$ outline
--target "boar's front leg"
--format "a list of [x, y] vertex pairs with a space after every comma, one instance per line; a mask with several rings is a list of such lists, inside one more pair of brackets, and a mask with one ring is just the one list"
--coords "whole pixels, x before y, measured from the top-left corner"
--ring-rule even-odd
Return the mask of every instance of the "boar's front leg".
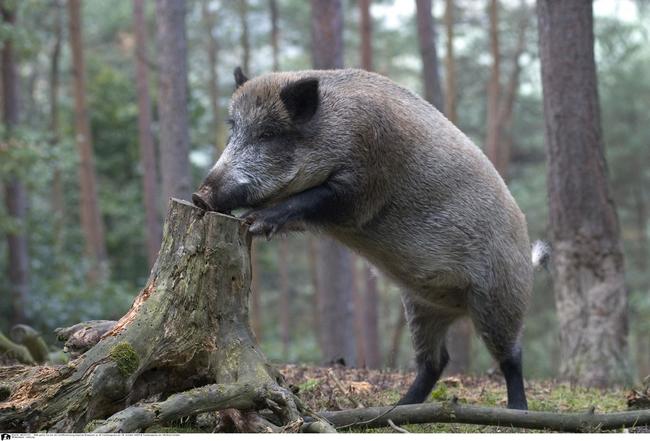
[[335, 186], [330, 181], [323, 184], [293, 195], [273, 206], [249, 212], [244, 217], [250, 225], [249, 230], [253, 235], [265, 235], [269, 241], [277, 232], [299, 229], [306, 223], [319, 224], [337, 222], [345, 213], [343, 199]]

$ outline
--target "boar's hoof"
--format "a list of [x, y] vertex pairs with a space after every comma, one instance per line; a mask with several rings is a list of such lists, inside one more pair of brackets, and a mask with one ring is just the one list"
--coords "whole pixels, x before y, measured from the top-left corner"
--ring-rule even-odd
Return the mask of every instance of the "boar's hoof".
[[250, 223], [249, 232], [254, 235], [264, 235], [268, 241], [284, 226], [287, 221], [287, 219], [285, 215], [277, 210], [271, 208], [269, 209], [255, 210], [245, 214], [244, 218], [249, 225]]

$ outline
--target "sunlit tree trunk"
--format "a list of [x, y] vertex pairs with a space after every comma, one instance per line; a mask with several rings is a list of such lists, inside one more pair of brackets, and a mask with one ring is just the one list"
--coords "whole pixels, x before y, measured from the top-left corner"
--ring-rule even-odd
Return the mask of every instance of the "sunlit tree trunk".
[[552, 267], [556, 305], [560, 328], [561, 362], [560, 370], [562, 377], [576, 383], [592, 386], [606, 386], [626, 379], [628, 372], [627, 337], [628, 333], [627, 298], [624, 279], [624, 266], [618, 218], [609, 185], [601, 130], [594, 49], [592, 1], [583, 0], [559, 1], [539, 0], [537, 4], [540, 54], [544, 104], [546, 149], [548, 157], [548, 184], [550, 225], [553, 245]]
[[439, 110], [443, 111], [444, 100], [441, 85], [439, 70], [439, 64], [436, 45], [436, 34], [435, 25], [432, 14], [432, 0], [416, 0], [416, 14], [419, 46], [422, 60], [422, 68], [425, 98]]
[[189, 132], [187, 102], [187, 47], [185, 21], [186, 10], [184, 2], [173, 0], [156, 0], [157, 47], [158, 51], [158, 100], [160, 131], [160, 138], [159, 142], [163, 203], [166, 208], [171, 197], [189, 198], [191, 190], [191, 182], [189, 156]]
[[138, 122], [140, 150], [143, 172], [143, 200], [144, 204], [148, 262], [150, 266], [155, 262], [158, 252], [162, 235], [162, 230], [160, 216], [158, 208], [159, 204], [159, 195], [157, 165], [155, 148], [151, 126], [152, 119], [151, 112], [151, 101], [149, 91], [149, 76], [146, 27], [144, 15], [144, 0], [133, 0], [133, 20], [135, 40], [136, 84], [138, 100]]
[[[29, 295], [29, 263], [27, 237], [25, 232], [27, 216], [27, 191], [17, 175], [6, 176], [4, 181], [5, 201], [7, 213], [19, 226], [18, 230], [7, 233], [7, 248], [8, 252], [7, 273], [10, 286], [13, 311], [11, 319], [12, 323], [24, 322], [26, 317], [26, 307]], [[1, 68], [2, 82], [2, 120], [6, 131], [5, 140], [10, 142], [15, 133], [15, 129], [19, 122], [18, 76], [13, 42], [11, 38], [5, 38], [1, 56], [2, 64]], [[16, 17], [15, 4], [2, 0], [0, 6], [3, 24], [8, 28], [12, 36], [16, 34]]]
[[104, 228], [99, 208], [97, 193], [96, 174], [94, 162], [94, 156], [85, 91], [85, 63], [83, 50], [81, 12], [80, 0], [68, 0], [70, 42], [71, 48], [73, 68], [75, 112], [75, 128], [76, 142], [80, 159], [79, 168], [81, 195], [81, 224], [85, 241], [85, 253], [90, 262], [89, 280], [96, 281], [105, 275], [106, 248], [105, 247]]
[[[320, 299], [320, 332], [322, 343], [324, 361], [329, 362], [343, 359], [348, 366], [356, 366], [355, 333], [353, 307], [353, 256], [347, 249], [330, 238], [320, 239], [318, 259], [318, 276]], [[334, 69], [343, 67], [343, 13], [341, 0], [311, 0], [311, 28], [313, 68], [318, 69]]]

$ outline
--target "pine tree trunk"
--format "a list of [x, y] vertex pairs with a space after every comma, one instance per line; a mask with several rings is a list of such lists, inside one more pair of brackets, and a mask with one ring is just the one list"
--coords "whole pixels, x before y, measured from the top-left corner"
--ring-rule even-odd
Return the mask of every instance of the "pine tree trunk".
[[81, 223], [85, 241], [85, 253], [91, 264], [88, 276], [90, 281], [97, 281], [105, 275], [106, 248], [105, 247], [104, 228], [98, 204], [95, 164], [85, 91], [85, 63], [83, 51], [81, 12], [80, 0], [68, 0], [70, 42], [72, 55], [75, 105], [75, 123], [76, 141], [80, 159], [79, 168], [79, 174], [81, 193]]
[[456, 88], [456, 72], [454, 54], [454, 0], [446, 0], [444, 22], [445, 20], [446, 37], [447, 35], [446, 44], [445, 67], [446, 74], [445, 78], [446, 82], [445, 89], [445, 114], [450, 121], [457, 125], [457, 120], [456, 97], [457, 93]]
[[278, 262], [279, 284], [280, 300], [279, 304], [280, 330], [282, 345], [283, 360], [288, 362], [290, 358], [291, 328], [292, 315], [291, 312], [291, 290], [289, 276], [289, 244], [287, 238], [279, 238], [278, 245]]
[[[55, 10], [54, 27], [53, 31], [54, 35], [54, 42], [50, 58], [49, 86], [50, 122], [50, 143], [55, 148], [60, 142], [59, 100], [60, 82], [60, 63], [63, 38], [63, 6], [60, 0], [56, 0], [54, 3]], [[57, 160], [54, 164], [51, 193], [51, 206], [53, 217], [53, 245], [55, 255], [60, 256], [64, 240], [65, 206], [63, 180], [61, 169]]]
[[245, 74], [250, 74], [250, 42], [248, 20], [248, 0], [236, 0], [238, 1], [241, 32], [240, 37], [240, 44], [242, 52], [242, 68]]
[[372, 30], [372, 18], [370, 12], [370, 8], [371, 0], [359, 0], [360, 20], [361, 54], [361, 68], [369, 71], [373, 71]]
[[[18, 366], [0, 367], [0, 431], [36, 432], [43, 430], [58, 432], [93, 430], [131, 432], [161, 421], [177, 418], [192, 412], [174, 414], [204, 396], [209, 399], [205, 404], [213, 408], [222, 401], [224, 408], [233, 407], [244, 410], [263, 409], [280, 394], [276, 405], [285, 409], [284, 416], [295, 421], [295, 407], [290, 393], [281, 388], [282, 376], [268, 364], [256, 344], [248, 324], [248, 304], [251, 280], [250, 253], [251, 238], [245, 225], [238, 219], [214, 213], [207, 213], [183, 201], [174, 200], [170, 204], [160, 252], [146, 286], [136, 298], [130, 310], [87, 352], [65, 366]], [[161, 393], [166, 395], [189, 389], [188, 393], [171, 396], [171, 410], [163, 412], [165, 402], [156, 404], [159, 412], [151, 412], [149, 419], [132, 418], [147, 413], [146, 405], [123, 409], [142, 399]], [[117, 413], [107, 421], [91, 423]], [[203, 409], [194, 405], [193, 412], [198, 413]]]
[[270, 37], [272, 50], [272, 67], [273, 71], [280, 71], [279, 56], [279, 34], [278, 19], [279, 21], [278, 12], [278, 6], [276, 0], [269, 0], [269, 4], [271, 24], [271, 33]]
[[[27, 207], [27, 194], [24, 186], [17, 176], [12, 175], [6, 177], [4, 181], [5, 201], [7, 214], [22, 227], [19, 231], [7, 233], [7, 247], [8, 251], [7, 274], [10, 285], [13, 311], [11, 321], [15, 323], [24, 322], [26, 317], [25, 309], [28, 301], [29, 291], [29, 263], [27, 239], [24, 229], [26, 225]], [[13, 43], [10, 38], [5, 38], [1, 55], [2, 95], [2, 120], [5, 127], [7, 140], [11, 139], [19, 122], [18, 76]], [[15, 6], [4, 1], [0, 3], [0, 8], [4, 25], [12, 28], [10, 32], [15, 32], [16, 19]]]
[[628, 374], [627, 338], [628, 334], [627, 301], [618, 217], [609, 186], [601, 131], [594, 48], [592, 1], [583, 0], [561, 1], [538, 0], [539, 39], [544, 100], [545, 132], [548, 161], [549, 214], [553, 245], [553, 270], [556, 305], [560, 328], [561, 360], [560, 372], [563, 378], [585, 385], [604, 386], [625, 380]]
[[158, 252], [162, 235], [161, 221], [158, 208], [159, 204], [158, 177], [156, 155], [151, 125], [152, 120], [151, 111], [151, 101], [149, 91], [149, 76], [147, 42], [147, 28], [144, 15], [144, 0], [133, 0], [133, 19], [135, 40], [136, 83], [138, 102], [138, 124], [140, 151], [143, 170], [142, 180], [143, 186], [143, 199], [145, 211], [145, 219], [148, 261], [150, 265], [154, 263]]
[[343, 68], [343, 14], [342, 5], [340, 0], [311, 0], [311, 38], [313, 67], [316, 69], [338, 69]]
[[157, 41], [158, 55], [158, 99], [160, 134], [159, 143], [163, 204], [166, 208], [170, 197], [189, 197], [191, 190], [191, 181], [189, 157], [189, 132], [187, 102], [187, 48], [185, 22], [185, 2], [173, 0], [156, 0]]
[[[454, 52], [454, 0], [446, 0], [444, 20], [446, 32], [445, 79], [445, 115], [453, 124], [457, 124], [456, 93], [456, 78]], [[450, 374], [465, 373], [468, 371], [471, 361], [471, 324], [468, 318], [461, 318], [449, 328], [447, 339], [447, 346], [450, 356], [450, 360], [445, 372]]]
[[443, 111], [444, 100], [441, 85], [439, 70], [439, 64], [436, 45], [436, 34], [435, 25], [432, 14], [432, 0], [416, 0], [416, 7], [418, 38], [422, 62], [424, 90], [426, 99], [439, 110]]
[[[330, 238], [320, 238], [317, 268], [320, 298], [320, 335], [322, 343], [324, 361], [328, 362], [344, 360], [347, 366], [356, 366], [356, 359], [353, 305], [353, 278], [352, 269], [353, 257], [347, 249]], [[343, 13], [341, 0], [311, 0], [311, 27], [313, 67], [317, 69], [335, 69], [343, 67]]]
[[216, 18], [216, 13], [209, 8], [210, 0], [202, 0], [202, 21], [205, 31], [207, 42], [206, 46], [208, 62], [210, 104], [215, 134], [215, 147], [214, 151], [215, 161], [219, 157], [225, 146], [226, 138], [226, 130], [222, 116], [219, 101], [220, 94], [218, 70], [217, 69], [219, 57], [219, 42], [215, 34]]
[[365, 367], [369, 369], [378, 369], [382, 367], [382, 363], [379, 332], [379, 294], [377, 284], [377, 278], [372, 273], [371, 267], [368, 263], [364, 263], [364, 272], [365, 288], [363, 298], [363, 319], [365, 360]]
[[498, 0], [490, 0], [488, 9], [489, 21], [489, 30], [490, 52], [492, 60], [491, 73], [487, 88], [487, 111], [486, 134], [484, 150], [486, 154], [502, 177], [505, 176], [501, 167], [500, 147], [501, 143], [501, 130], [499, 114], [501, 91], [501, 61], [499, 37], [499, 5]]

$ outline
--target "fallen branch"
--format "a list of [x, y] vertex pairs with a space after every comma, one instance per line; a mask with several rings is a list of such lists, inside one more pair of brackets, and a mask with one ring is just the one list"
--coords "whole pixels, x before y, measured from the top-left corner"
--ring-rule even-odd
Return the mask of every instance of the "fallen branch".
[[346, 390], [344, 386], [334, 373], [332, 369], [328, 369], [327, 374], [334, 382], [336, 387], [343, 395], [345, 397], [350, 401], [355, 408], [363, 408], [364, 406], [360, 403]]
[[336, 428], [350, 427], [354, 426], [366, 428], [389, 427], [391, 421], [396, 425], [434, 423], [455, 423], [513, 427], [564, 432], [592, 432], [650, 425], [650, 410], [621, 412], [600, 414], [590, 411], [582, 413], [561, 413], [530, 411], [462, 405], [451, 402], [438, 404], [431, 403], [397, 406], [391, 411], [391, 407], [378, 407], [319, 413], [320, 416], [326, 419]]

